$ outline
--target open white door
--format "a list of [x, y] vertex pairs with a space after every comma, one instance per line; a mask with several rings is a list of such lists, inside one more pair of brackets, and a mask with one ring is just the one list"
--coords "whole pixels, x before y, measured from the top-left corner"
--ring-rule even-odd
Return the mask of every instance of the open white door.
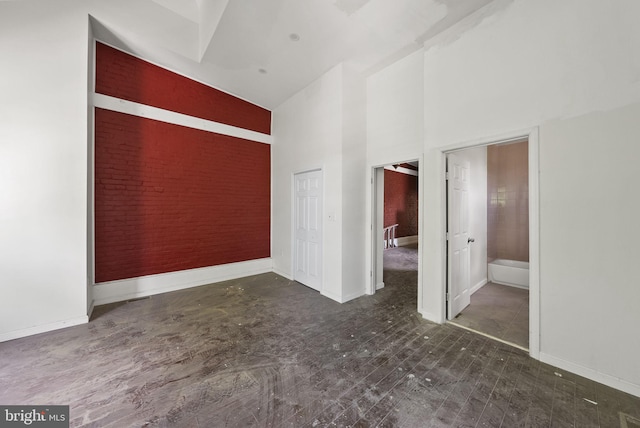
[[473, 240], [469, 235], [469, 215], [468, 211], [470, 166], [468, 161], [463, 161], [453, 154], [447, 154], [447, 234], [448, 262], [447, 283], [448, 287], [447, 296], [447, 318], [451, 320], [470, 304], [470, 256], [469, 245]]
[[295, 212], [294, 259], [294, 280], [320, 291], [322, 283], [322, 171], [318, 170], [294, 175]]

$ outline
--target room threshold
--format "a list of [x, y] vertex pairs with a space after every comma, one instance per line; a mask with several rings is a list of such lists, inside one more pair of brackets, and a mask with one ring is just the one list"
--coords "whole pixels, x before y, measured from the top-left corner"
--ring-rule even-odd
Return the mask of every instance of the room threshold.
[[468, 327], [455, 322], [455, 320], [450, 320], [446, 322], [462, 329], [464, 329], [480, 335], [510, 346], [511, 346], [526, 352], [529, 353], [529, 348], [501, 339], [497, 337]]

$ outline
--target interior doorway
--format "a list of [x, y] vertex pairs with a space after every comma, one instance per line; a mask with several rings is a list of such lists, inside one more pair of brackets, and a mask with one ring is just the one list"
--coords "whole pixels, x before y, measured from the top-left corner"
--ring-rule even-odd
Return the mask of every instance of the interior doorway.
[[419, 161], [412, 160], [393, 163], [373, 168], [372, 181], [373, 208], [372, 219], [372, 287], [371, 294], [389, 285], [415, 288], [414, 297], [418, 295], [418, 282], [420, 267], [419, 256], [420, 250], [418, 245], [419, 237], [420, 200], [419, 195]]
[[447, 268], [446, 293], [446, 318], [452, 323], [524, 349], [529, 350], [530, 323], [529, 286], [529, 192], [529, 154], [528, 137], [455, 150], [446, 153], [447, 170], [446, 183], [447, 215], [446, 264]]

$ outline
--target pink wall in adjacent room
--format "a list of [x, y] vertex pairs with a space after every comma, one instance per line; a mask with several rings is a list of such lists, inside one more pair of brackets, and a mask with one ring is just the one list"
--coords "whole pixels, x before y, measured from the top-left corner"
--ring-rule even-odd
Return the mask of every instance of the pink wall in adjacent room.
[[487, 256], [490, 261], [496, 258], [520, 261], [529, 261], [528, 168], [528, 142], [487, 146]]

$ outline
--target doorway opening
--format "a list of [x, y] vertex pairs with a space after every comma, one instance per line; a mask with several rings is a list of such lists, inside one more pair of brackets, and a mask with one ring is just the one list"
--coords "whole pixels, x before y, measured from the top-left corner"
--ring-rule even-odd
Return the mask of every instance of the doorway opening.
[[372, 294], [383, 288], [405, 294], [417, 307], [418, 281], [420, 268], [419, 229], [420, 208], [419, 187], [419, 160], [392, 163], [374, 168], [372, 182], [373, 187], [372, 244]]
[[537, 206], [537, 199], [530, 204], [532, 188], [529, 181], [537, 181], [537, 169], [530, 172], [530, 165], [537, 165], [537, 157], [532, 164], [529, 135], [445, 152], [447, 173], [445, 182], [446, 208], [446, 319], [454, 324], [526, 350], [531, 348], [531, 338], [536, 339], [537, 299], [530, 303], [530, 262], [537, 262], [533, 248], [537, 248], [537, 241], [530, 239], [531, 230], [537, 230], [537, 216], [533, 216], [534, 224], [530, 224], [531, 213]]

